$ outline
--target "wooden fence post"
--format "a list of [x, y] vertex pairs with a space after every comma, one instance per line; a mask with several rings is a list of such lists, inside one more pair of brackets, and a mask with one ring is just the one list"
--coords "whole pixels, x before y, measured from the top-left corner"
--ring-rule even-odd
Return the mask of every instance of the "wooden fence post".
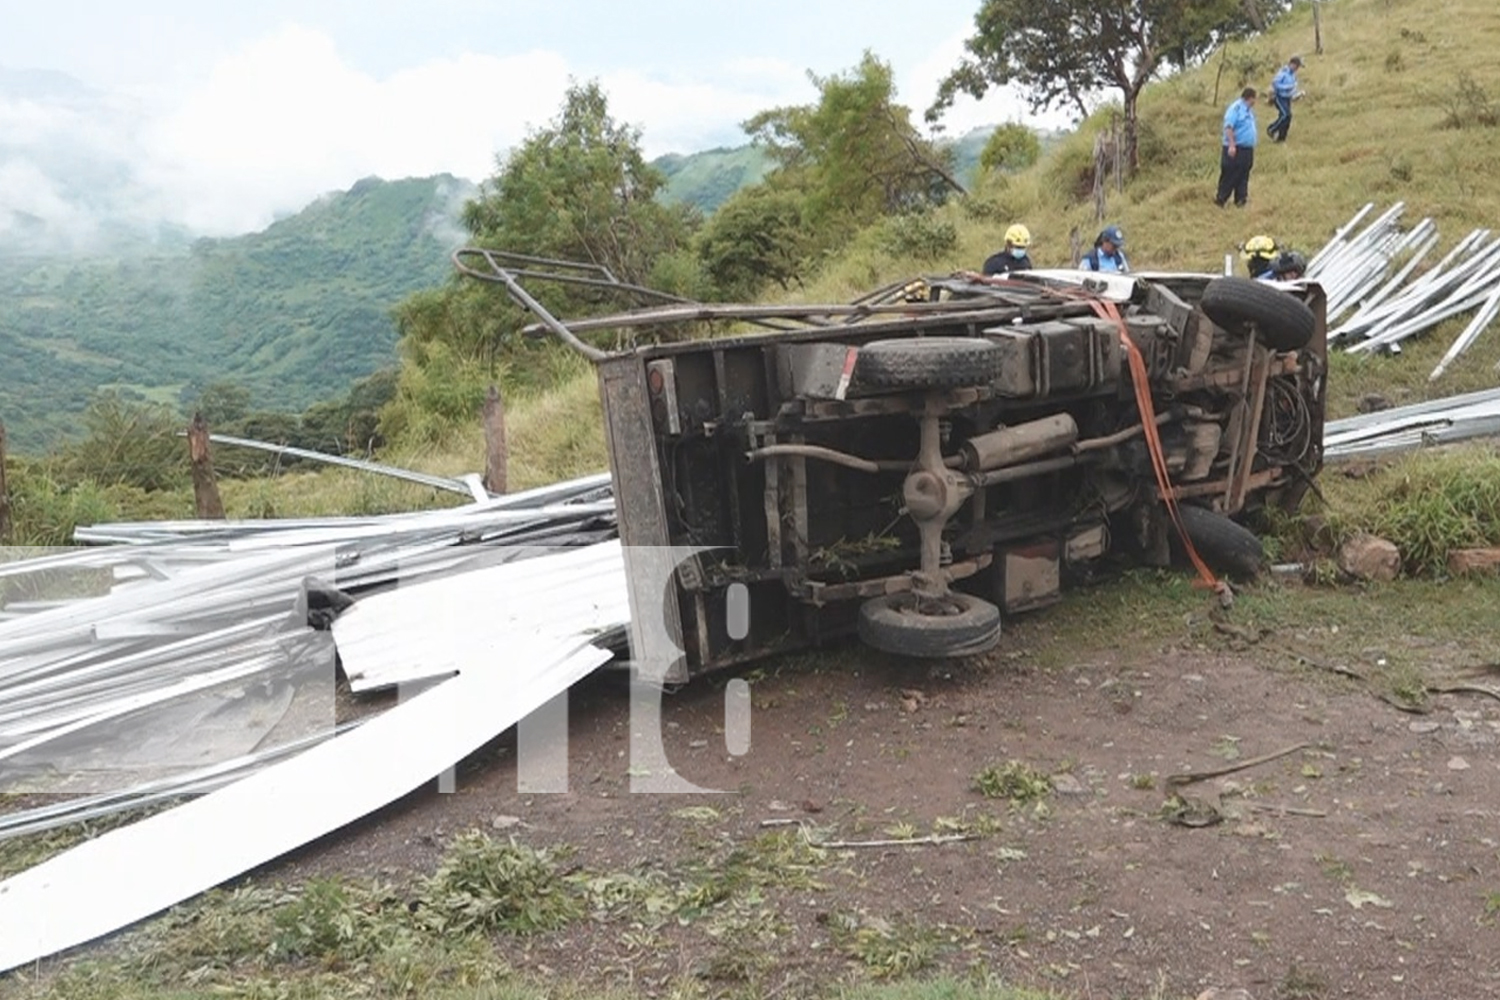
[[506, 434], [504, 407], [498, 388], [492, 383], [488, 389], [483, 410], [483, 421], [486, 445], [486, 462], [483, 484], [490, 493], [497, 495], [507, 493], [508, 448]]
[[8, 543], [12, 527], [10, 502], [6, 474], [6, 434], [3, 421], [0, 421], [0, 544]]
[[214, 476], [209, 445], [209, 428], [201, 413], [196, 412], [188, 430], [191, 470], [197, 516], [202, 519], [225, 519], [225, 513]]

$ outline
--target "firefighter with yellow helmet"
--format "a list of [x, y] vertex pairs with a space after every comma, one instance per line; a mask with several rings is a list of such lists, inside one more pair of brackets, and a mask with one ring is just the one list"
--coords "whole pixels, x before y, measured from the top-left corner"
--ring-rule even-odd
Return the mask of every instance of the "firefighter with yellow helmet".
[[1034, 267], [1028, 251], [1031, 240], [1031, 234], [1025, 225], [1017, 223], [1012, 225], [1006, 230], [1004, 248], [986, 259], [983, 265], [982, 272], [984, 276], [1003, 275], [1011, 271], [1028, 270]]
[[1268, 275], [1281, 250], [1274, 239], [1267, 235], [1256, 235], [1245, 241], [1239, 248], [1250, 278], [1260, 278]]

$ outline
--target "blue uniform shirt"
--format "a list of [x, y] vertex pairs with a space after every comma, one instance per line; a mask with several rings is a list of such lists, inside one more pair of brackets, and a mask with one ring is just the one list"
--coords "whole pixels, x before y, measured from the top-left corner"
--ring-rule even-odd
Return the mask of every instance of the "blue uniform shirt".
[[[1223, 123], [1224, 130], [1233, 129], [1235, 145], [1249, 147], [1255, 145], [1257, 136], [1256, 123], [1253, 109], [1241, 98], [1231, 103], [1226, 110]], [[1228, 146], [1228, 137], [1223, 137], [1222, 145]]]
[[1297, 85], [1295, 74], [1289, 64], [1282, 67], [1276, 74], [1272, 82], [1272, 91], [1277, 98], [1290, 99], [1296, 91]]
[[1082, 257], [1079, 265], [1086, 270], [1102, 272], [1128, 272], [1128, 265], [1123, 251], [1117, 248], [1113, 254], [1106, 253], [1100, 248], [1096, 247]]

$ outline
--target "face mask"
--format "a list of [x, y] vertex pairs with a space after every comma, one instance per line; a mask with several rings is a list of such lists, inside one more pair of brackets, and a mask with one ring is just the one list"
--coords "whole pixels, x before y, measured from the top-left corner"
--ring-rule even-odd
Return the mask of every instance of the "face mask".
[[1026, 249], [1018, 247], [1013, 249], [1012, 247], [1011, 254], [1014, 258], [1022, 258], [1026, 256]]

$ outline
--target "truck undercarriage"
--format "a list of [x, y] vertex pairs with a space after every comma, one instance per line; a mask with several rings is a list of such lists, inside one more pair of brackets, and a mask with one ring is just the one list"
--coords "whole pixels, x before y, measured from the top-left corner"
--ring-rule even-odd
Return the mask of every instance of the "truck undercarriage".
[[[1204, 576], [1252, 574], [1260, 559], [1259, 541], [1237, 521], [1262, 505], [1296, 506], [1321, 469], [1326, 360], [1324, 295], [1314, 283], [1280, 285], [1204, 275], [1095, 276], [1073, 271], [1029, 272], [998, 279], [934, 275], [894, 284], [851, 303], [754, 305], [669, 301], [646, 308], [566, 322], [551, 315], [521, 284], [541, 276], [578, 280], [587, 268], [468, 247], [454, 255], [461, 272], [499, 284], [541, 320], [525, 332], [557, 335], [593, 360], [598, 373], [621, 539], [631, 549], [692, 549], [673, 575], [663, 623], [685, 654], [663, 679], [677, 682], [697, 673], [854, 632], [869, 645], [906, 656], [953, 656], [980, 652], [996, 644], [1002, 617], [1046, 606], [1111, 554], [1163, 566], [1177, 553], [1202, 554]], [[726, 335], [651, 344], [662, 330], [717, 323], [739, 328]], [[583, 340], [606, 331], [622, 346], [606, 352]], [[581, 280], [609, 287], [605, 273]]]

